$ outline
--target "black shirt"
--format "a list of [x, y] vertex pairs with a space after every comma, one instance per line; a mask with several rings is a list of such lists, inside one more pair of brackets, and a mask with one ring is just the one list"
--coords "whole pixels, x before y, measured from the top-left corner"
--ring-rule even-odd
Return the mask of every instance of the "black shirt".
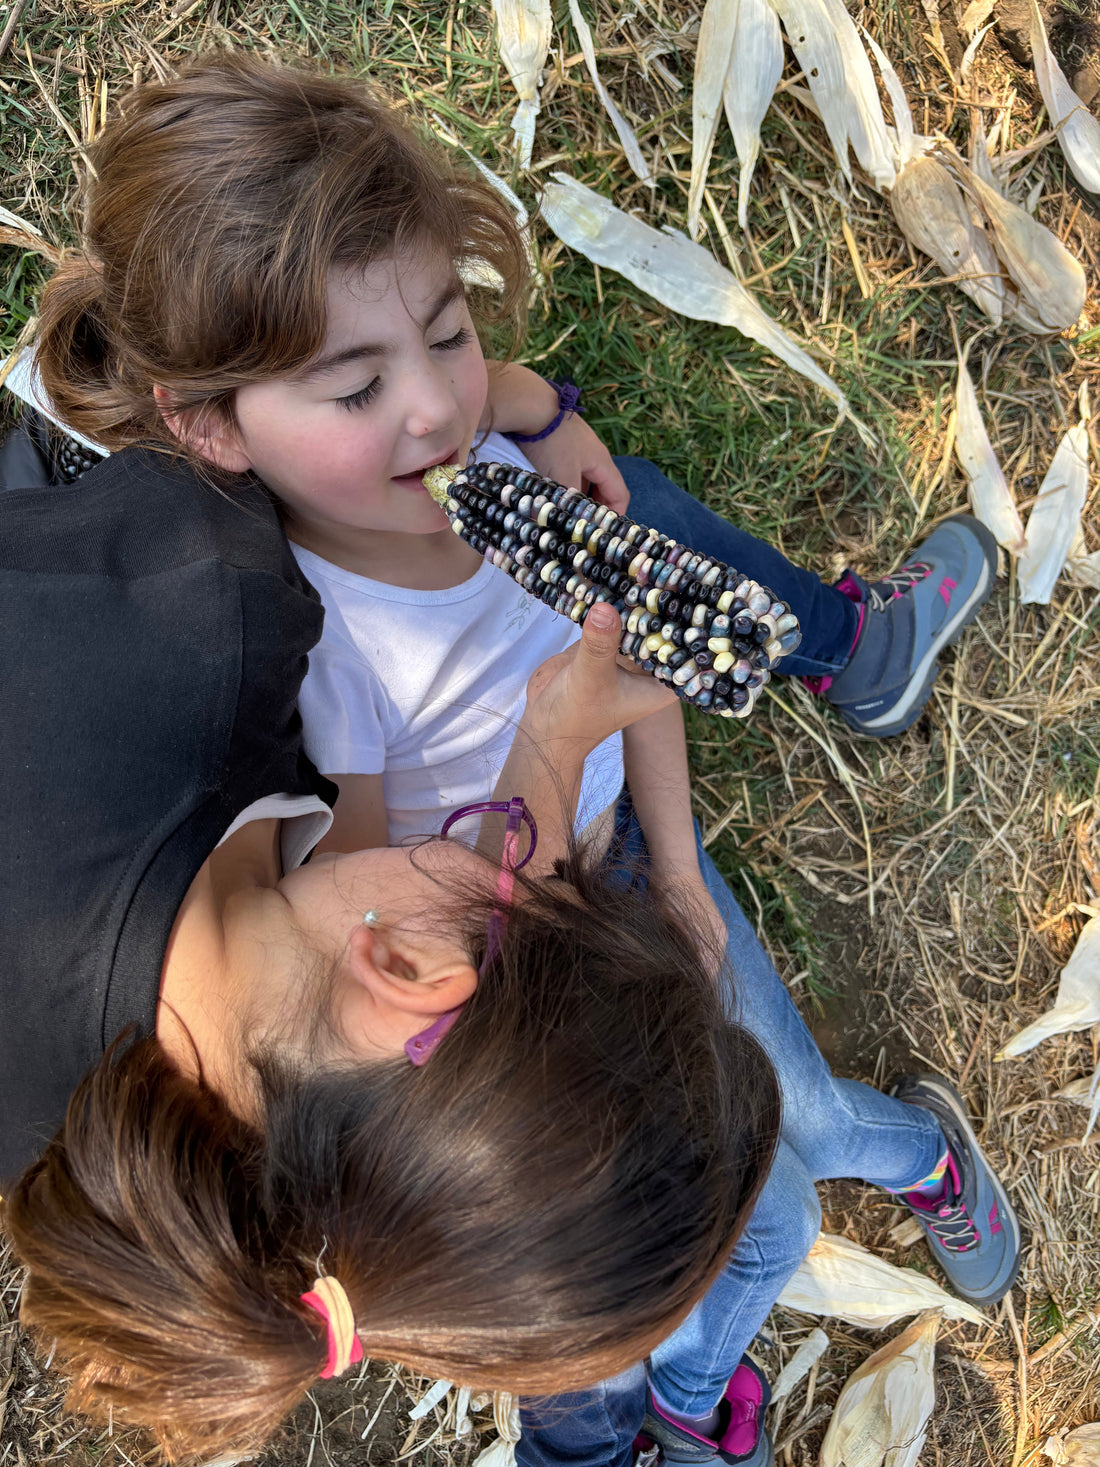
[[0, 740], [5, 770], [0, 790], [0, 1178], [10, 1178], [32, 1159], [59, 1124], [71, 1089], [124, 1026], [153, 1034], [162, 962], [173, 919], [194, 876], [238, 813], [265, 794], [334, 793], [304, 755], [295, 698], [324, 618], [317, 596], [296, 566], [268, 496], [256, 488], [223, 494], [166, 455], [135, 447], [115, 455], [72, 485], [0, 493]]

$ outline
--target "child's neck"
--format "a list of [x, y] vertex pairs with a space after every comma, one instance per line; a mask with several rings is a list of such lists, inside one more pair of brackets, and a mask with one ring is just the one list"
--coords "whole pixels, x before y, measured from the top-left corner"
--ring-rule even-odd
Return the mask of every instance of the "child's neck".
[[285, 527], [291, 540], [319, 557], [348, 571], [379, 582], [408, 589], [429, 591], [449, 589], [469, 579], [476, 573], [482, 558], [446, 527], [434, 534], [414, 534], [302, 523], [289, 518]]

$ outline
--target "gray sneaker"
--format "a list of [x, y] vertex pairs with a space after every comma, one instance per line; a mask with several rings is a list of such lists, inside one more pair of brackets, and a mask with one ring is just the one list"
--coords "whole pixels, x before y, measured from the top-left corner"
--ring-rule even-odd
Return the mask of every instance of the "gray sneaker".
[[924, 1227], [931, 1250], [957, 1295], [981, 1306], [998, 1302], [1016, 1280], [1021, 1258], [1020, 1225], [1005, 1189], [994, 1174], [980, 1148], [958, 1091], [945, 1079], [935, 1074], [903, 1075], [891, 1093], [904, 1102], [929, 1110], [939, 1123], [949, 1150], [943, 1197], [932, 1202], [914, 1192], [898, 1194]]
[[861, 618], [851, 656], [844, 670], [833, 676], [803, 680], [835, 705], [850, 728], [880, 738], [904, 731], [917, 719], [929, 697], [938, 669], [937, 655], [974, 619], [994, 588], [997, 566], [997, 547], [993, 535], [973, 517], [961, 515], [941, 523], [903, 566], [882, 580], [870, 583], [848, 570], [836, 588], [859, 605]]
[[774, 1467], [774, 1448], [764, 1421], [765, 1412], [770, 1400], [770, 1388], [762, 1370], [745, 1354], [727, 1385], [720, 1407], [719, 1426], [713, 1438], [697, 1433], [662, 1409], [647, 1384], [645, 1418], [640, 1436], [635, 1440], [635, 1449], [642, 1453], [657, 1449], [656, 1464], [730, 1464], [734, 1467]]

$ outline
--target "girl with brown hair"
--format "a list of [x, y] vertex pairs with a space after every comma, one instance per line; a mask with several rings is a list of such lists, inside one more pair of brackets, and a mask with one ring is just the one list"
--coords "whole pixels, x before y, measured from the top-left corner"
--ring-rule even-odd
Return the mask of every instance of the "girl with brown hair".
[[[322, 1084], [318, 1112], [354, 1101], [355, 1126], [331, 1121], [319, 1173], [302, 1091], [252, 1111], [265, 1130], [245, 1173], [262, 1179], [263, 1214], [234, 1214], [233, 1238], [290, 1238], [296, 1255], [348, 1216], [328, 1205], [324, 1179], [364, 1165], [373, 1185], [345, 1184], [361, 1200], [346, 1273], [378, 1257], [399, 1293], [384, 1326], [343, 1310], [339, 1363], [350, 1359], [353, 1319], [364, 1348], [474, 1380], [548, 1391], [651, 1355], [651, 1373], [602, 1388], [575, 1413], [528, 1411], [521, 1460], [624, 1463], [642, 1418], [667, 1460], [767, 1461], [766, 1383], [742, 1352], [817, 1230], [816, 1178], [857, 1174], [903, 1191], [938, 1182], [953, 1111], [916, 1087], [913, 1106], [832, 1077], [719, 876], [698, 850], [690, 816], [682, 727], [674, 707], [640, 717], [643, 694], [630, 692], [630, 715], [593, 685], [547, 720], [540, 674], [526, 713], [571, 799], [587, 803], [596, 853], [613, 823], [619, 852], [639, 839], [632, 813], [615, 801], [622, 775], [611, 731], [629, 724], [621, 755], [647, 850], [649, 892], [592, 883], [572, 858], [561, 869], [553, 923], [541, 892], [526, 886], [504, 929], [518, 934], [527, 909], [540, 923], [524, 958], [539, 978], [529, 992], [535, 1036], [458, 945], [426, 923], [430, 884], [463, 891], [471, 877], [433, 848], [411, 875], [406, 851], [387, 849], [399, 806], [419, 830], [487, 790], [502, 761], [502, 793], [541, 776], [511, 738], [526, 682], [544, 656], [614, 655], [619, 620], [593, 609], [576, 655], [568, 624], [527, 621], [533, 603], [492, 601], [493, 579], [447, 528], [419, 482], [426, 467], [465, 458], [486, 418], [530, 441], [560, 423], [538, 468], [618, 492], [605, 452], [520, 368], [486, 371], [470, 309], [507, 311], [522, 294], [522, 240], [497, 196], [426, 149], [382, 102], [352, 85], [229, 56], [197, 61], [175, 81], [141, 90], [98, 146], [85, 254], [65, 265], [43, 299], [39, 360], [46, 389], [62, 419], [121, 453], [81, 481], [86, 495], [115, 476], [147, 490], [148, 524], [187, 500], [186, 518], [210, 512], [212, 474], [252, 488], [223, 502], [240, 510], [261, 485], [276, 497], [302, 573], [323, 591], [327, 620], [306, 686], [307, 748], [342, 788], [330, 849], [358, 853], [282, 886], [301, 935], [317, 911], [330, 938], [365, 893], [338, 862], [402, 863], [394, 890], [413, 889], [422, 947], [389, 947], [359, 925], [337, 964], [354, 1012], [364, 1002], [391, 1055], [426, 1027], [429, 1045], [463, 1011], [424, 1075], [455, 1074], [380, 1162], [376, 1150], [409, 1115], [404, 1089], [429, 1094], [403, 1070], [400, 1105], [373, 1099], [375, 1080]], [[648, 1092], [661, 1176], [594, 1156], [586, 1166], [566, 1147], [546, 1188], [542, 1137], [524, 1123], [527, 1179], [508, 1177], [529, 1208], [454, 1238], [443, 1219], [472, 1215], [422, 1162], [417, 1135], [445, 1125], [463, 1095], [478, 1098], [471, 1145], [494, 1172], [519, 1150], [513, 1119], [558, 1114], [536, 1036], [571, 1055], [584, 1033], [601, 1083], [565, 1114], [598, 1127], [609, 1073], [632, 1088], [608, 1113], [628, 1115]], [[742, 983], [725, 1001], [760, 1038], [780, 1076], [787, 1109], [777, 1164], [737, 1248], [689, 1322], [657, 1346], [656, 1337], [719, 1263], [699, 1239], [733, 1241], [759, 1185], [775, 1112], [767, 1067], [749, 1058], [736, 1094], [716, 1083], [719, 1069], [672, 1053], [693, 1034], [702, 1048], [729, 1044], [726, 1021], [685, 1013], [638, 944], [666, 971], [672, 952], [649, 932], [657, 918], [689, 932], [687, 994], [697, 993], [701, 933]], [[51, 1279], [72, 1265], [62, 1246], [34, 1252], [40, 1223], [59, 1203], [59, 1236], [71, 1240], [74, 1139], [88, 1132], [82, 1095], [63, 1144], [17, 1193], [18, 1244], [33, 1266], [29, 1316], [58, 1333], [73, 1302]], [[476, 1311], [449, 1266], [445, 1306], [428, 1300], [424, 1261], [443, 1267], [434, 1245], [413, 1249], [400, 1208], [407, 1190], [434, 1203], [426, 1235], [462, 1246], [461, 1284], [492, 1268], [473, 1243], [507, 1233], [517, 1248], [548, 1199], [555, 1217], [516, 1277], [503, 1268]], [[165, 1389], [168, 1360], [155, 1346], [155, 1317], [111, 1364], [126, 1300], [76, 1352], [86, 1399], [125, 1399], [125, 1377], [139, 1375], [141, 1411]], [[973, 1297], [998, 1298], [1014, 1275], [1019, 1235], [966, 1241], [975, 1269], [954, 1275]], [[644, 1205], [619, 1237], [606, 1211], [560, 1221], [570, 1175], [600, 1185], [609, 1210], [622, 1182]], [[610, 1012], [633, 1002], [631, 1043], [577, 1007], [565, 1014], [547, 960]], [[699, 1186], [700, 1154], [717, 1156], [723, 1125], [730, 1212], [722, 1230]], [[228, 993], [183, 1013], [176, 1035], [216, 1044], [234, 1005]], [[960, 1189], [991, 1185], [971, 1132], [949, 1149]], [[357, 767], [333, 750], [392, 746], [408, 730], [407, 763]], [[256, 911], [220, 952], [267, 954], [269, 917]], [[584, 952], [565, 962], [540, 934], [553, 926], [571, 932]], [[203, 1401], [173, 1388], [170, 1437]], [[376, 1207], [395, 1223], [392, 1247], [368, 1245]], [[284, 1006], [293, 994], [282, 964], [259, 963]], [[208, 895], [233, 893], [227, 911], [249, 914], [235, 886], [213, 872]], [[441, 756], [473, 706], [475, 716], [452, 766]], [[192, 465], [161, 468], [148, 443], [180, 451]], [[491, 1116], [506, 1126], [508, 1143], [479, 1144]], [[485, 596], [486, 618], [462, 621], [456, 606]], [[573, 1284], [591, 1291], [583, 1339]], [[354, 629], [344, 591], [372, 609]], [[485, 896], [470, 905], [484, 934], [492, 916]], [[685, 1103], [657, 1101], [680, 1073]], [[306, 1055], [329, 1036], [324, 1022], [310, 1029]], [[186, 900], [167, 952], [189, 930]], [[210, 599], [221, 588], [196, 576], [195, 597]], [[603, 970], [612, 999], [585, 985]], [[384, 774], [405, 773], [403, 804]], [[218, 945], [195, 958], [217, 973]], [[499, 300], [485, 294], [491, 272], [504, 284]], [[534, 1082], [539, 1101], [507, 1099]], [[587, 949], [605, 927], [602, 959]], [[87, 1270], [70, 1287], [85, 1301]], [[653, 1250], [643, 1268], [639, 1226]], [[387, 1119], [376, 1138], [365, 1113]], [[279, 627], [278, 655], [295, 650]], [[573, 1336], [556, 1319], [567, 1303]]]

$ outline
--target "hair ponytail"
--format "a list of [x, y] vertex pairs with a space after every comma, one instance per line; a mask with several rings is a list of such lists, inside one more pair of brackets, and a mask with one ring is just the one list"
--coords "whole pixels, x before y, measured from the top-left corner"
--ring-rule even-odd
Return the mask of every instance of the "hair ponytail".
[[146, 412], [140, 413], [143, 397], [128, 390], [118, 381], [121, 352], [109, 324], [105, 307], [103, 270], [84, 253], [68, 253], [42, 293], [39, 309], [39, 324], [36, 339], [36, 362], [47, 398], [57, 415], [71, 427], [112, 451], [138, 439], [158, 436], [159, 422], [150, 392]]
[[63, 1131], [5, 1199], [4, 1216], [18, 1256], [29, 1271], [20, 1316], [73, 1378], [67, 1404], [96, 1418], [124, 1420], [151, 1430], [168, 1459], [257, 1447], [297, 1403], [325, 1364], [326, 1344], [321, 1322], [299, 1299], [314, 1274], [272, 1226], [262, 1207], [262, 1147], [259, 1137], [209, 1090], [178, 1074], [152, 1039], [126, 1047], [117, 1044], [73, 1094]]

